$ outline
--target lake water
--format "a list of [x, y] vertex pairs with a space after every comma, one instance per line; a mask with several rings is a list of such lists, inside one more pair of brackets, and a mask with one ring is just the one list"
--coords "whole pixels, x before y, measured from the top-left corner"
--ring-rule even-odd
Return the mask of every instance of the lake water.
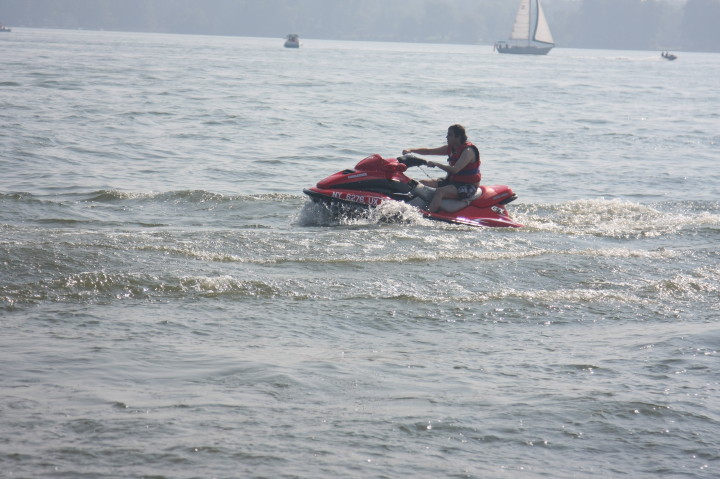
[[[0, 39], [0, 365], [0, 477], [95, 478], [439, 478], [708, 478], [720, 476], [720, 95], [720, 54], [681, 53], [670, 63], [654, 52], [555, 49], [546, 57], [498, 55], [488, 46], [306, 41], [300, 50], [283, 49], [283, 39], [270, 39], [15, 29]], [[374, 153], [395, 157], [406, 147], [439, 146], [452, 123], [462, 123], [482, 152], [484, 184], [509, 184], [520, 198], [507, 208], [523, 229], [484, 229], [429, 222], [407, 208], [387, 208], [360, 219], [335, 218], [308, 202], [301, 189]], [[416, 168], [408, 173], [419, 179], [437, 172]]]

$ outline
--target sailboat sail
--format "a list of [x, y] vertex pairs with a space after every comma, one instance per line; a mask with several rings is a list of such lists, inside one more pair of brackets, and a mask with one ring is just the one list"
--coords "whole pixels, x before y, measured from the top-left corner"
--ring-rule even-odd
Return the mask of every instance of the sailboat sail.
[[529, 40], [530, 24], [530, 0], [522, 0], [518, 10], [512, 32], [511, 33], [510, 38], [516, 40]]
[[550, 44], [554, 44], [554, 40], [550, 31], [548, 23], [539, 0], [537, 2], [537, 22], [533, 39], [537, 42]]

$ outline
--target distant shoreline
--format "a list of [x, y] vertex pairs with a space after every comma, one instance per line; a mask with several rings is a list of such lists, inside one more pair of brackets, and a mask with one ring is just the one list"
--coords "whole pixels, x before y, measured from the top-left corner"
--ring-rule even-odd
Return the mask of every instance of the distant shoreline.
[[[40, 27], [12, 26], [13, 32], [51, 30], [57, 31], [82, 32], [143, 34], [193, 36], [223, 37], [232, 38], [284, 39], [285, 35], [275, 36], [235, 35], [225, 34], [199, 33], [155, 31], [133, 30], [94, 29], [88, 28]], [[479, 46], [492, 48], [494, 43], [472, 43], [394, 40], [370, 39], [326, 38], [315, 38], [303, 37], [303, 41], [326, 41], [349, 42], [382, 43], [433, 45]], [[656, 48], [652, 49], [630, 48], [582, 47], [557, 45], [554, 50], [598, 50], [617, 51], [660, 52], [665, 51], [685, 53], [720, 53], [720, 49], [713, 51], [685, 50], [681, 48]]]

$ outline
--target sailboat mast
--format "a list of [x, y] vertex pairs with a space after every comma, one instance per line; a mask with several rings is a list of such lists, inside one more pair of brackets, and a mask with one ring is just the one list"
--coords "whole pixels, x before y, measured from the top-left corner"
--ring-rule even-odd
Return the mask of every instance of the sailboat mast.
[[533, 3], [537, 3], [537, 0], [534, 1], [536, 2], [529, 2], [528, 7], [528, 16], [529, 14], [528, 23], [528, 24], [527, 46], [530, 46], [532, 38], [533, 38], [533, 29], [534, 31], [533, 24], [533, 16], [532, 11]]

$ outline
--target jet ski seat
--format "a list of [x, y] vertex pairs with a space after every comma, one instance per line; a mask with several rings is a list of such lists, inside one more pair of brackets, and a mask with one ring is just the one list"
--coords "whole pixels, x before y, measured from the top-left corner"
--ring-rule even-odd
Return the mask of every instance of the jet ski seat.
[[469, 198], [461, 200], [457, 199], [443, 199], [440, 205], [442, 211], [446, 211], [452, 213], [456, 212], [468, 206], [473, 201], [483, 196], [484, 190], [482, 186], [480, 186], [477, 191], [475, 195]]
[[[456, 212], [468, 206], [474, 200], [481, 197], [484, 193], [484, 187], [480, 186], [473, 197], [461, 200], [455, 199], [444, 199], [441, 203], [441, 210], [452, 213]], [[410, 203], [416, 206], [425, 208], [431, 200], [435, 190], [435, 188], [430, 187], [420, 184], [419, 184], [410, 192], [414, 195], [422, 199], [425, 204], [423, 205]]]

